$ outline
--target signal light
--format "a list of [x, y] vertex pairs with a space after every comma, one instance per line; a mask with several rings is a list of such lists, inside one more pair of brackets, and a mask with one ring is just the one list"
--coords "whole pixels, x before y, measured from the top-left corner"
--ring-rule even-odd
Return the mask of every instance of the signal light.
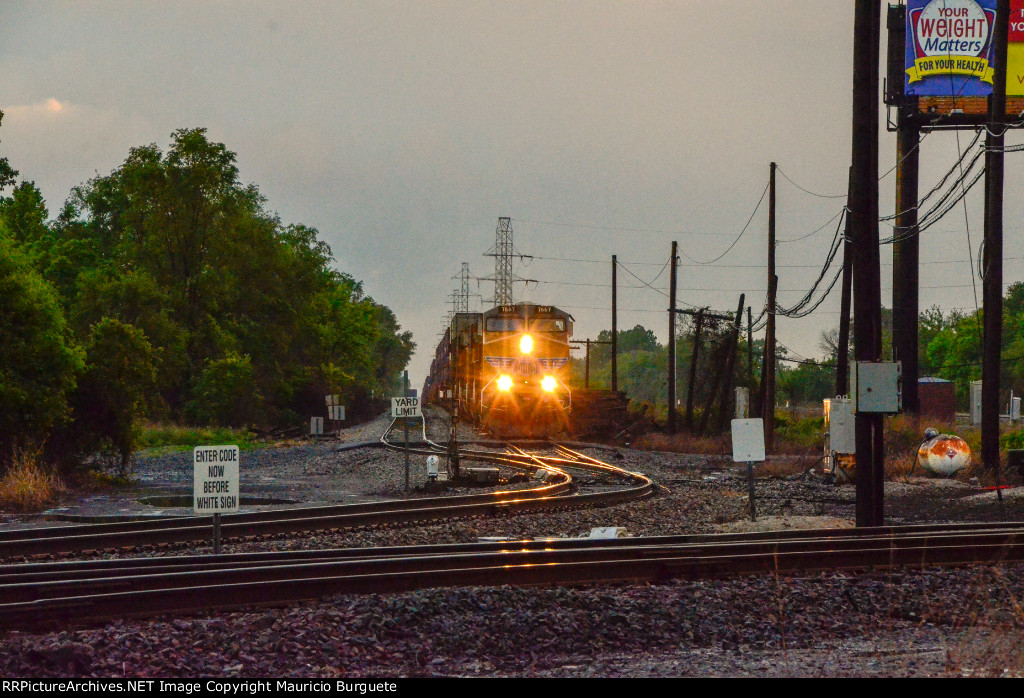
[[541, 382], [541, 386], [544, 392], [550, 393], [554, 392], [557, 386], [557, 381], [552, 375], [548, 375], [543, 378]]
[[497, 386], [500, 391], [505, 392], [509, 392], [513, 385], [513, 381], [512, 377], [506, 374], [502, 374], [497, 380]]
[[521, 353], [528, 355], [532, 353], [534, 346], [534, 342], [533, 338], [528, 333], [522, 336], [519, 346]]

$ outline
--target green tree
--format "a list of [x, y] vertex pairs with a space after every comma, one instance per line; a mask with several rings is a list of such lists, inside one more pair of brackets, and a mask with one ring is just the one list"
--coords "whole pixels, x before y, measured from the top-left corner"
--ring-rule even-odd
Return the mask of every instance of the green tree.
[[[14, 183], [18, 174], [18, 171], [14, 170], [6, 157], [0, 159], [0, 193], [8, 186]], [[0, 122], [1, 124], [4, 115], [1, 109], [0, 112]]]
[[109, 453], [115, 461], [120, 474], [126, 474], [132, 453], [135, 449], [137, 437], [136, 423], [144, 416], [149, 395], [155, 383], [155, 371], [152, 347], [140, 329], [111, 318], [104, 318], [92, 326], [86, 348], [86, 364], [78, 385], [74, 399], [74, 417], [72, 438], [76, 443], [75, 451], [81, 456], [97, 453]]
[[210, 360], [199, 377], [188, 410], [194, 420], [200, 423], [234, 427], [242, 427], [256, 423], [263, 407], [263, 400], [257, 389], [251, 357], [230, 353], [226, 357], [216, 360]]
[[83, 354], [75, 343], [54, 290], [33, 268], [30, 258], [9, 236], [0, 219], [0, 348], [0, 464], [10, 458], [13, 448], [24, 445], [44, 445], [53, 428], [65, 422], [69, 416], [68, 398], [76, 384], [76, 377], [83, 367]]
[[41, 193], [33, 182], [23, 182], [14, 188], [10, 197], [0, 197], [0, 215], [5, 221], [8, 231], [15, 241], [29, 249], [41, 243], [48, 235], [49, 231], [46, 224], [48, 213]]

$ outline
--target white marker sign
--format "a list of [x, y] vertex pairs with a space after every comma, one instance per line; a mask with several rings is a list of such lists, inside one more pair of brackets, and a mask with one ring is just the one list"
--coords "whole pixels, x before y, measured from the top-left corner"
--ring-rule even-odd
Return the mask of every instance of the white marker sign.
[[419, 397], [392, 397], [392, 407], [391, 416], [394, 418], [417, 417], [421, 416]]
[[198, 515], [237, 513], [239, 509], [239, 449], [237, 445], [221, 445], [194, 447], [194, 512]]
[[731, 421], [731, 426], [733, 453], [733, 462], [761, 462], [765, 460], [765, 445], [763, 419], [735, 419]]

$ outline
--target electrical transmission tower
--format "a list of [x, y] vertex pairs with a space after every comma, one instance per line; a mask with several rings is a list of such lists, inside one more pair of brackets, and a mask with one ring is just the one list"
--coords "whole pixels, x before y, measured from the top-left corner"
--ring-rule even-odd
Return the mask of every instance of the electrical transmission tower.
[[495, 284], [495, 294], [492, 302], [496, 305], [513, 305], [513, 282], [515, 278], [512, 271], [512, 259], [515, 254], [513, 244], [513, 233], [510, 217], [499, 217], [494, 247], [484, 256], [493, 256], [495, 260], [495, 270], [493, 280]]
[[470, 281], [470, 275], [468, 263], [463, 262], [461, 272], [457, 275], [450, 278], [460, 280], [460, 289], [452, 293], [453, 312], [457, 313], [461, 312], [465, 313], [469, 313]]

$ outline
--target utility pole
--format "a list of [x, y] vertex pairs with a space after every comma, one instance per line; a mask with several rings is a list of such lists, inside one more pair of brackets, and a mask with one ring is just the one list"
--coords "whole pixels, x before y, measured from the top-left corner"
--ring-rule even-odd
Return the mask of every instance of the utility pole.
[[919, 269], [918, 196], [920, 128], [916, 115], [916, 97], [907, 98], [903, 93], [906, 34], [906, 6], [889, 5], [887, 18], [888, 38], [888, 99], [897, 104], [896, 195], [896, 211], [893, 252], [893, 359], [902, 363], [902, 402], [905, 412], [916, 415], [919, 411], [918, 382]]
[[853, 253], [851, 233], [852, 220], [851, 211], [853, 186], [851, 166], [848, 188], [846, 219], [844, 229], [842, 285], [836, 372], [835, 395], [840, 396], [848, 395], [849, 390], [849, 354], [850, 312], [853, 276]]
[[730, 414], [727, 408], [731, 403], [730, 399], [732, 391], [734, 369], [739, 349], [738, 345], [742, 323], [743, 308], [745, 301], [745, 294], [741, 294], [730, 338], [730, 345], [725, 367], [723, 387], [721, 395], [720, 408], [718, 427], [719, 432], [723, 431]]
[[[856, 0], [855, 11], [853, 69], [852, 158], [851, 234], [854, 251], [853, 282], [857, 292], [854, 302], [855, 357], [858, 361], [877, 362], [881, 357], [881, 305], [878, 215], [878, 143], [879, 109], [878, 100], [879, 45], [881, 29], [881, 3], [877, 0]], [[856, 480], [856, 523], [858, 527], [881, 526], [884, 520], [883, 491], [884, 461], [882, 415], [857, 413], [855, 417], [857, 475]]]
[[589, 337], [586, 341], [585, 373], [585, 389], [589, 390], [590, 364], [590, 340]]
[[[676, 314], [685, 314], [695, 317], [695, 325], [690, 367], [687, 400], [686, 423], [689, 430], [693, 431], [693, 404], [695, 397], [695, 386], [698, 360], [701, 346], [703, 325], [706, 319], [728, 321], [734, 318], [725, 315], [710, 313], [707, 308], [700, 308], [696, 310], [676, 310]], [[712, 401], [716, 389], [712, 389]], [[717, 381], [715, 386], [717, 390]]]
[[591, 345], [611, 344], [610, 341], [593, 340], [589, 339], [583, 340], [570, 340], [569, 344], [581, 345], [585, 345], [586, 349], [585, 366], [585, 389], [589, 390], [590, 365]]
[[688, 430], [692, 431], [693, 427], [693, 406], [697, 368], [705, 310], [706, 309], [702, 308], [696, 312], [694, 333], [689, 374], [686, 419], [686, 423]]
[[612, 314], [611, 359], [611, 387], [612, 391], [618, 391], [617, 374], [617, 255], [612, 255]]
[[677, 320], [676, 305], [677, 265], [677, 242], [673, 241], [671, 247], [670, 270], [670, 294], [668, 352], [668, 432], [673, 435], [677, 433], [676, 386], [676, 352], [675, 329]]
[[768, 272], [768, 288], [767, 303], [768, 309], [762, 378], [760, 406], [762, 418], [764, 423], [766, 453], [770, 453], [774, 447], [775, 398], [776, 350], [776, 309], [777, 279], [775, 262], [776, 234], [776, 162], [770, 162], [769, 207]]
[[995, 65], [993, 90], [989, 98], [989, 111], [986, 141], [985, 208], [985, 220], [983, 266], [983, 287], [984, 319], [982, 385], [982, 462], [988, 468], [994, 469], [998, 487], [1000, 470], [999, 429], [999, 397], [1001, 372], [1000, 357], [1002, 333], [1003, 208], [1004, 158], [1003, 152], [1006, 108], [1007, 47], [1010, 6], [1009, 0], [998, 0], [994, 31]]
[[[754, 392], [754, 374], [753, 363], [754, 355], [753, 348], [752, 325], [752, 310], [749, 305], [747, 308], [747, 336], [748, 368], [748, 387], [750, 399], [755, 399]], [[752, 408], [750, 414], [754, 413]]]

